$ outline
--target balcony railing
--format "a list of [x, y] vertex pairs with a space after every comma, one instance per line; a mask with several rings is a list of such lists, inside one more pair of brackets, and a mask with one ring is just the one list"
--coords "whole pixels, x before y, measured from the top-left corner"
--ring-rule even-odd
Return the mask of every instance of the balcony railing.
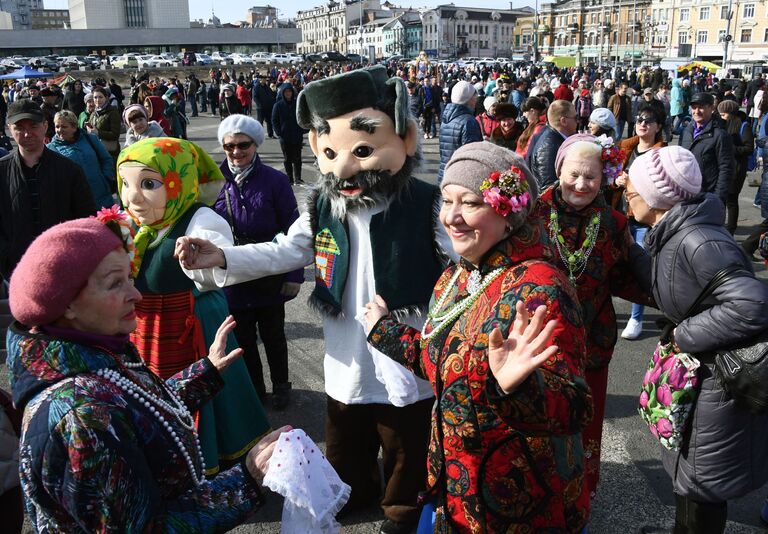
[[579, 27], [578, 23], [572, 23], [567, 26], [567, 30], [570, 32], [578, 32], [579, 28]]

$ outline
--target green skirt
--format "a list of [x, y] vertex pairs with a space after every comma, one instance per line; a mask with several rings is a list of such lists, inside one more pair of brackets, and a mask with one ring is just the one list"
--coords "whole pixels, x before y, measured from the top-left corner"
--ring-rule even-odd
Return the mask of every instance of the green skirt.
[[[266, 434], [271, 431], [271, 427], [249, 375], [244, 361], [240, 358], [231, 364], [222, 375], [225, 386], [214, 398], [203, 405], [199, 411], [198, 432], [206, 467], [206, 475], [214, 475], [221, 469], [225, 469], [238, 461]], [[210, 347], [214, 340], [217, 329], [229, 314], [228, 306], [224, 294], [220, 289], [202, 293], [192, 290], [195, 297], [195, 313], [202, 326], [206, 347]], [[238, 347], [234, 334], [230, 333], [227, 343], [227, 353]]]

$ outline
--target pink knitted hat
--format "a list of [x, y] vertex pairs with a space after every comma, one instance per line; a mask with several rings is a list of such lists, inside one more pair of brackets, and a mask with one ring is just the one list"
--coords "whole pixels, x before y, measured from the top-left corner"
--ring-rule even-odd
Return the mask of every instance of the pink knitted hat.
[[561, 145], [556, 155], [555, 166], [556, 175], [559, 176], [560, 170], [568, 150], [575, 144], [579, 142], [585, 142], [596, 143], [596, 137], [590, 134], [581, 133], [572, 135], [566, 138]]
[[24, 254], [11, 277], [9, 289], [9, 302], [12, 314], [16, 320], [27, 326], [37, 326], [49, 324], [63, 316], [66, 309], [85, 286], [90, 276], [103, 259], [115, 249], [124, 249], [120, 238], [104, 224], [95, 218], [83, 218], [59, 224], [47, 230], [35, 239]]
[[653, 149], [639, 157], [633, 162], [629, 170], [629, 176], [631, 183], [649, 207], [666, 210], [670, 209], [684, 200], [688, 200], [700, 192], [702, 179], [699, 166], [693, 154], [688, 150], [679, 146], [670, 146], [662, 148]]

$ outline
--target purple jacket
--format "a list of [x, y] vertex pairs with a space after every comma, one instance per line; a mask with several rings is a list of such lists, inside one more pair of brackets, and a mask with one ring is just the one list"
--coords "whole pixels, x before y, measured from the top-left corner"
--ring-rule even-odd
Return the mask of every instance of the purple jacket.
[[[240, 244], [249, 243], [269, 242], [279, 233], [286, 233], [299, 214], [296, 200], [288, 179], [285, 174], [262, 163], [256, 154], [254, 165], [242, 188], [238, 187], [225, 159], [220, 168], [226, 181], [213, 208], [220, 215], [230, 224], [236, 239]], [[230, 308], [237, 310], [257, 308], [271, 306], [290, 300], [278, 294], [283, 282], [303, 283], [304, 279], [303, 268], [284, 274], [235, 285], [224, 288]], [[229, 196], [233, 217], [229, 216], [225, 195]]]

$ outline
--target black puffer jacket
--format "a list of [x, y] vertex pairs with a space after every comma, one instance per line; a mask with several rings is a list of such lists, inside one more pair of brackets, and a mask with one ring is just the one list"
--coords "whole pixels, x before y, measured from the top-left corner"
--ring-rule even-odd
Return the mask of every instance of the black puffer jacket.
[[[751, 264], [732, 237], [722, 225], [724, 207], [713, 194], [702, 194], [673, 208], [646, 234], [645, 249], [652, 257], [653, 297], [663, 313], [676, 322], [675, 339], [682, 351], [693, 353], [703, 353], [728, 346], [757, 334], [768, 328], [768, 286], [753, 277]], [[702, 364], [699, 373], [701, 388], [694, 413], [689, 440], [679, 453], [663, 450], [663, 464], [673, 480], [674, 492], [703, 502], [718, 502], [738, 497], [762, 486], [768, 477], [768, 415], [756, 416], [736, 407], [713, 376], [711, 365]], [[684, 315], [703, 289], [719, 270], [732, 265], [742, 266], [747, 272], [741, 277], [720, 286], [704, 304], [704, 309], [688, 318]]]
[[720, 119], [713, 117], [702, 133], [694, 139], [693, 135], [695, 124], [692, 120], [681, 134], [680, 146], [691, 151], [699, 164], [702, 176], [702, 191], [713, 193], [725, 204], [728, 195], [731, 183], [735, 179], [736, 171], [735, 155], [732, 138], [722, 126]]
[[556, 174], [555, 165], [556, 156], [559, 149], [565, 139], [561, 133], [550, 126], [548, 124], [541, 132], [536, 141], [535, 145], [531, 146], [527, 153], [526, 162], [533, 173], [538, 183], [540, 190], [543, 190], [556, 182], [558, 178]]

